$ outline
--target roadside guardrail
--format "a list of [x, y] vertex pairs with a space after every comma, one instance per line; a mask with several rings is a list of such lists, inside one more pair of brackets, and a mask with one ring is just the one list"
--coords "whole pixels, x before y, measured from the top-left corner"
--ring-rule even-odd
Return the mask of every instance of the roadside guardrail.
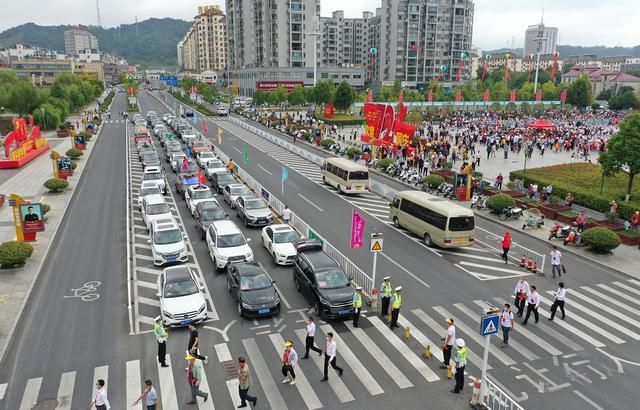
[[487, 377], [487, 395], [485, 404], [486, 408], [493, 410], [524, 410], [524, 408], [520, 405], [512, 398]]

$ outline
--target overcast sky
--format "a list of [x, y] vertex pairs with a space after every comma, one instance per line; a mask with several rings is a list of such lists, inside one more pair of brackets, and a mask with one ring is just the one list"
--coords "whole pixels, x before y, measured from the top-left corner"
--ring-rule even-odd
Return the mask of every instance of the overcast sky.
[[[473, 44], [485, 50], [510, 46], [523, 47], [525, 26], [539, 22], [544, 7], [544, 23], [559, 28], [559, 44], [582, 45], [633, 46], [640, 44], [640, 0], [475, 0], [475, 11]], [[2, 12], [0, 16], [0, 31], [28, 22], [46, 25], [81, 23], [95, 25], [97, 20], [95, 0], [0, 0]], [[103, 26], [110, 27], [125, 23], [133, 23], [136, 16], [141, 21], [151, 17], [171, 17], [189, 20], [196, 14], [198, 6], [208, 2], [200, 0], [100, 0]], [[328, 17], [334, 9], [343, 9], [346, 17], [360, 17], [363, 10], [374, 11], [380, 4], [380, 0], [321, 0], [321, 14]], [[221, 4], [224, 9], [224, 2], [215, 1], [211, 4]]]

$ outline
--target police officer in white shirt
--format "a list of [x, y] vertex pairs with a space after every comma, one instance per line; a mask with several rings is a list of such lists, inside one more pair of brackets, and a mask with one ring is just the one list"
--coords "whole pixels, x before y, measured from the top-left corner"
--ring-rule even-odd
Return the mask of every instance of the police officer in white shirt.
[[560, 282], [559, 287], [554, 293], [554, 301], [551, 307], [551, 315], [547, 320], [553, 320], [555, 316], [558, 306], [562, 313], [561, 319], [564, 320], [565, 318], [565, 309], [564, 309], [566, 293], [564, 282]]
[[555, 278], [556, 273], [556, 271], [560, 277], [561, 275], [561, 262], [562, 256], [561, 252], [556, 248], [558, 247], [554, 245], [552, 250], [550, 253], [553, 278]]
[[514, 305], [517, 309], [517, 316], [522, 317], [525, 305], [525, 301], [530, 291], [528, 282], [524, 279], [524, 275], [521, 275], [520, 279], [517, 284], [514, 292], [515, 294]]
[[309, 350], [312, 350], [316, 352], [322, 357], [322, 349], [315, 347], [314, 342], [316, 327], [313, 317], [309, 317], [307, 320], [306, 331], [306, 336], [305, 345], [306, 349], [305, 354], [301, 359], [308, 359]]
[[530, 292], [527, 298], [527, 312], [524, 320], [521, 324], [526, 325], [532, 311], [534, 314], [536, 324], [539, 320], [538, 308], [540, 304], [540, 297], [536, 290], [536, 286], [530, 286]]

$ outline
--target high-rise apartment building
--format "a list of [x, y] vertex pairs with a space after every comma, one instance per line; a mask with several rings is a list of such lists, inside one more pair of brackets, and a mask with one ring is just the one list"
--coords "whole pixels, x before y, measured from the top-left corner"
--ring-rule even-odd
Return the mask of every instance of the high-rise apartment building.
[[[380, 15], [380, 43], [377, 56], [378, 71], [376, 80], [393, 81], [397, 79], [406, 82], [407, 87], [426, 89], [430, 82], [440, 76], [440, 81], [445, 82], [454, 81], [463, 52], [467, 57], [463, 62], [462, 79], [470, 78], [471, 63], [470, 54], [472, 39], [474, 8], [473, 0], [383, 0]], [[446, 70], [441, 73], [441, 66], [446, 66]]]
[[65, 53], [68, 55], [76, 55], [80, 53], [80, 50], [92, 49], [99, 50], [98, 41], [96, 37], [88, 31], [87, 26], [71, 26], [64, 31]]
[[538, 53], [543, 54], [552, 54], [556, 51], [558, 32], [558, 28], [554, 27], [547, 27], [542, 22], [538, 24], [529, 26], [525, 32], [524, 55], [526, 56], [532, 54], [537, 55]]
[[192, 72], [201, 73], [205, 71], [225, 72], [227, 64], [227, 52], [226, 19], [219, 6], [203, 6], [198, 8], [198, 14], [194, 19], [193, 23], [181, 41], [177, 44], [178, 62], [179, 67], [183, 70]]

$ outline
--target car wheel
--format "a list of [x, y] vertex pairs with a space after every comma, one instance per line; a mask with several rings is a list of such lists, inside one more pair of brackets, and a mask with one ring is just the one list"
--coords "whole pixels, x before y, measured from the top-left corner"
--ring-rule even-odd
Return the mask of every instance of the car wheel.
[[242, 316], [243, 314], [242, 307], [240, 302], [238, 302], [237, 305], [237, 309], [238, 315]]
[[342, 188], [340, 184], [338, 184], [337, 187], [339, 193], [342, 194], [343, 194], [343, 192]]
[[275, 265], [278, 265], [276, 253], [274, 252], [272, 255], [273, 261]]
[[248, 227], [248, 221], [246, 216], [243, 217], [244, 226], [247, 227]]
[[231, 292], [231, 287], [229, 279], [227, 279], [227, 289], [230, 294]]
[[399, 228], [400, 228], [400, 224], [398, 218], [396, 217], [394, 217], [393, 220], [394, 227]]
[[429, 247], [432, 246], [432, 240], [429, 234], [427, 233], [425, 233], [424, 236], [424, 241], [425, 245]]

